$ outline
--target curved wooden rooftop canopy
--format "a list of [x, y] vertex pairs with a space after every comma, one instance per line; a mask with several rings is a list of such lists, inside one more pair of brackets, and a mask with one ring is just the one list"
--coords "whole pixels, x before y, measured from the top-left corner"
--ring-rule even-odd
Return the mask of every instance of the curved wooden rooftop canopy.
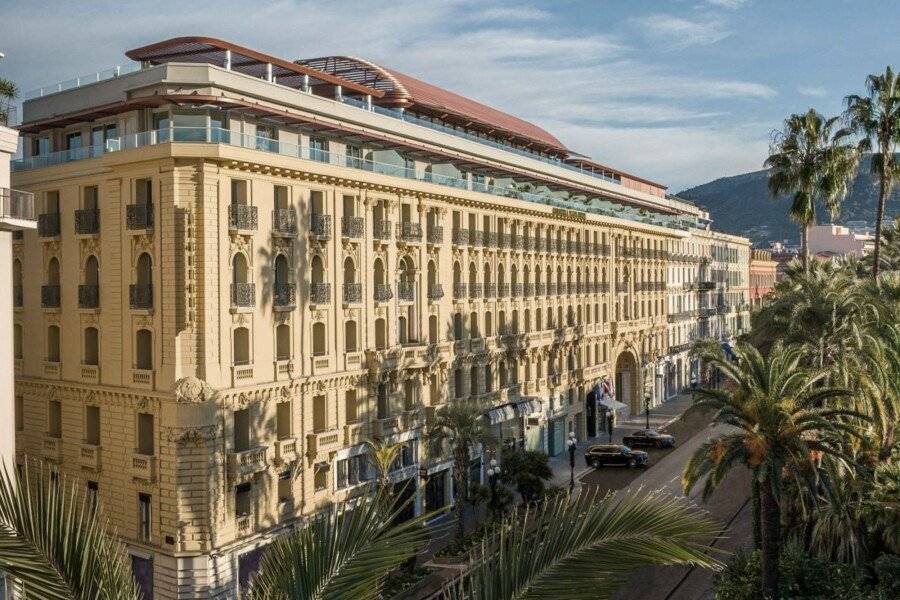
[[561, 157], [568, 156], [569, 151], [560, 141], [547, 131], [531, 123], [498, 110], [402, 73], [389, 69], [366, 60], [348, 56], [330, 56], [310, 59], [299, 59], [297, 63], [379, 90], [383, 95], [375, 101], [377, 105], [411, 109], [418, 113], [440, 118], [443, 122], [488, 134], [523, 146], [533, 150], [542, 150]]
[[126, 56], [134, 60], [156, 65], [172, 62], [204, 63], [224, 66], [226, 62], [227, 52], [231, 52], [231, 69], [254, 77], [265, 78], [267, 74], [267, 65], [272, 64], [272, 74], [279, 84], [300, 89], [303, 83], [304, 75], [308, 77], [310, 85], [314, 88], [321, 86], [341, 86], [345, 92], [372, 96], [379, 99], [384, 93], [371, 87], [296, 63], [265, 54], [233, 43], [209, 37], [190, 36], [174, 38], [127, 51]]

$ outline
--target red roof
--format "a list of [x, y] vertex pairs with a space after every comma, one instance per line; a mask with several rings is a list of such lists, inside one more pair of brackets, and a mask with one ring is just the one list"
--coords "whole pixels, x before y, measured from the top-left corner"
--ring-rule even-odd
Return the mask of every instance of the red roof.
[[329, 73], [384, 92], [384, 96], [375, 102], [382, 104], [409, 108], [418, 112], [442, 117], [444, 121], [466, 126], [470, 129], [510, 136], [523, 145], [533, 145], [541, 149], [567, 155], [569, 151], [559, 140], [545, 130], [529, 122], [413, 77], [359, 58], [347, 56], [329, 56], [295, 61], [322, 72]]

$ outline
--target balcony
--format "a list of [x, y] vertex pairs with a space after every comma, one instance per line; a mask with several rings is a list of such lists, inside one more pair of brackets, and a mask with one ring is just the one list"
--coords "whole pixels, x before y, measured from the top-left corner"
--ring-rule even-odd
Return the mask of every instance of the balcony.
[[547, 284], [547, 295], [550, 296], [556, 296], [557, 294], [557, 284], [553, 283], [549, 283], [551, 284]]
[[375, 284], [374, 295], [374, 300], [378, 302], [386, 302], [392, 299], [393, 295], [391, 288], [389, 284]]
[[697, 289], [700, 291], [709, 291], [714, 290], [716, 286], [715, 282], [711, 281], [701, 281], [697, 283]]
[[101, 470], [101, 452], [102, 448], [100, 446], [89, 444], [82, 444], [80, 451], [79, 460], [81, 467], [96, 471]]
[[380, 221], [373, 222], [373, 236], [376, 240], [383, 241], [391, 240], [392, 231], [391, 233], [391, 221], [385, 220]]
[[48, 435], [44, 437], [42, 444], [41, 453], [44, 458], [53, 463], [58, 463], [62, 462], [62, 442], [61, 438]]
[[310, 236], [321, 241], [326, 241], [331, 239], [332, 221], [332, 215], [312, 214], [310, 217], [310, 227], [309, 232]]
[[151, 309], [153, 306], [153, 286], [150, 284], [133, 284], [129, 286], [129, 301], [131, 309]]
[[395, 433], [399, 430], [400, 425], [398, 416], [393, 416], [375, 420], [372, 424], [372, 435], [375, 437], [386, 437]]
[[229, 476], [233, 479], [240, 479], [247, 476], [251, 476], [265, 471], [267, 467], [267, 447], [261, 446], [246, 450], [237, 452], [230, 452], [228, 455], [228, 464]]
[[399, 282], [398, 285], [398, 297], [400, 301], [405, 302], [413, 302], [415, 298], [415, 284], [407, 282]]
[[459, 300], [465, 298], [467, 294], [467, 288], [466, 284], [462, 283], [455, 283], [453, 291], [454, 295], [454, 299]]
[[353, 446], [363, 443], [368, 437], [368, 424], [365, 422], [356, 422], [354, 423], [350, 423], [344, 426], [344, 439], [343, 444], [346, 446]]
[[273, 287], [273, 304], [276, 310], [281, 309], [293, 309], [296, 305], [296, 284], [290, 283], [276, 283]]
[[126, 228], [130, 230], [148, 230], [153, 228], [153, 204], [140, 203], [142, 204], [134, 204], [126, 206]]
[[[19, 222], [20, 226], [22, 221], [31, 221], [28, 227], [33, 227], [33, 222], [35, 218], [34, 203], [34, 196], [32, 193], [8, 188], [0, 188], [0, 220]], [[15, 233], [21, 233], [20, 229]]]
[[442, 244], [444, 238], [443, 231], [443, 227], [439, 226], [432, 226], [427, 229], [427, 234], [426, 239], [428, 244]]
[[469, 245], [469, 231], [466, 229], [454, 229], [452, 236], [452, 241], [454, 245]]
[[469, 284], [469, 298], [474, 299], [482, 297], [482, 284], [477, 283]]
[[100, 213], [99, 209], [83, 209], [75, 211], [75, 233], [81, 235], [91, 235], [98, 234], [100, 229]]
[[244, 308], [253, 307], [255, 306], [255, 283], [233, 283], [231, 286], [231, 299], [232, 307]]
[[46, 213], [38, 216], [38, 235], [43, 238], [48, 237], [56, 237], [60, 235], [60, 213]]
[[513, 297], [522, 297], [524, 290], [524, 285], [521, 283], [516, 283], [512, 285], [512, 293]]
[[330, 451], [339, 449], [341, 445], [341, 432], [335, 429], [334, 429], [307, 434], [307, 454], [311, 456], [319, 455]]
[[546, 295], [546, 284], [540, 283], [536, 283], [535, 286], [535, 292], [536, 296], [542, 296]]
[[410, 243], [420, 242], [422, 238], [422, 229], [420, 224], [411, 222], [402, 222], [397, 224], [397, 236], [400, 241]]
[[149, 482], [154, 482], [156, 473], [156, 456], [142, 454], [133, 450], [131, 457], [130, 473], [133, 478]]
[[522, 243], [521, 248], [525, 251], [532, 251], [535, 247], [535, 238], [529, 235], [524, 235], [522, 238]]
[[482, 235], [482, 243], [485, 248], [491, 248], [498, 247], [498, 238], [496, 232], [485, 231]]
[[79, 285], [78, 290], [78, 304], [80, 309], [94, 309], [99, 308], [99, 285]]
[[43, 285], [41, 288], [41, 304], [42, 308], [60, 308], [60, 286], [56, 285]]
[[503, 283], [505, 284], [499, 284], [498, 289], [498, 297], [504, 298], [509, 296], [510, 288], [509, 284]]
[[363, 217], [345, 216], [341, 219], [341, 236], [348, 239], [359, 239], [363, 237], [364, 233], [364, 221]]
[[275, 462], [279, 464], [288, 464], [297, 460], [299, 454], [297, 446], [297, 439], [291, 436], [290, 438], [280, 439], [276, 441], [274, 446], [275, 454]]
[[615, 288], [617, 293], [627, 293], [629, 290], [629, 284], [626, 282], [617, 282]]
[[310, 287], [310, 304], [329, 304], [331, 301], [331, 283], [313, 283]]
[[236, 364], [231, 367], [231, 375], [232, 387], [238, 387], [251, 384], [254, 377], [254, 365], [250, 363], [246, 362], [244, 363]]
[[441, 284], [437, 283], [429, 285], [428, 290], [428, 300], [437, 300], [441, 299], [444, 295], [443, 289]]
[[471, 245], [480, 247], [484, 246], [484, 232], [477, 230], [472, 230], [469, 232], [470, 238], [470, 243]]
[[535, 284], [529, 283], [524, 285], [524, 295], [527, 297], [533, 297], [535, 294]]
[[273, 234], [287, 237], [291, 237], [297, 235], [297, 223], [296, 212], [292, 209], [274, 209], [272, 212], [272, 226]]
[[362, 287], [360, 283], [345, 283], [343, 286], [343, 304], [356, 304], [362, 302]]

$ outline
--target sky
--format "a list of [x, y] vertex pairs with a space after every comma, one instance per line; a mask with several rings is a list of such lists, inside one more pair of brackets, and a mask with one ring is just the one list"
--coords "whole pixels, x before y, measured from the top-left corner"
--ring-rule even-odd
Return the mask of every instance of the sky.
[[409, 74], [536, 123], [557, 136], [569, 148], [616, 168], [665, 184], [675, 192], [716, 178], [761, 169], [772, 133], [788, 115], [812, 107], [829, 115], [838, 114], [847, 93], [862, 93], [865, 75], [900, 66], [900, 4], [897, 0], [567, 0], [523, 3], [506, 0], [279, 0], [274, 2], [235, 0], [157, 0], [153, 2], [57, 0], [0, 0], [0, 53], [0, 76], [15, 80], [23, 91], [127, 63], [125, 50], [178, 35], [216, 36], [287, 59], [343, 54], [362, 57]]

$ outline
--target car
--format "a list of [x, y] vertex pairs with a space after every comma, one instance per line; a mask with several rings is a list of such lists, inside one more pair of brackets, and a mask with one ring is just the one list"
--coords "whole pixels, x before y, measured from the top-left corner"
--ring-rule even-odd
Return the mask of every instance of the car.
[[619, 465], [631, 467], [646, 467], [649, 457], [647, 453], [639, 450], [633, 450], [629, 447], [625, 445], [615, 444], [600, 444], [589, 447], [585, 452], [585, 460], [588, 465], [597, 468], [601, 466], [614, 465]]
[[669, 434], [662, 433], [654, 429], [643, 429], [624, 436], [622, 443], [630, 447], [635, 446], [647, 446], [659, 448], [667, 448], [674, 447], [675, 443], [675, 437]]

